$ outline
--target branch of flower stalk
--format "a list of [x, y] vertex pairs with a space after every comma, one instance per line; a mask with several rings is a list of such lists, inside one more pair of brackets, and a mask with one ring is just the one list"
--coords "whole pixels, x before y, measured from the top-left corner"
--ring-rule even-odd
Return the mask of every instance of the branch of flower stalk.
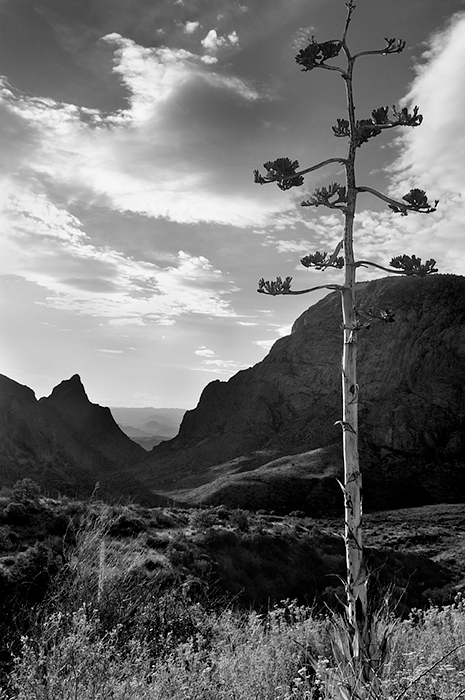
[[267, 184], [269, 183], [290, 180], [314, 171], [332, 163], [339, 163], [344, 165], [347, 163], [347, 159], [341, 158], [330, 158], [315, 165], [301, 171], [297, 171], [294, 173], [287, 176], [261, 176], [258, 170], [254, 170], [254, 180], [256, 184]]
[[434, 206], [430, 206], [429, 203], [421, 206], [414, 206], [393, 199], [371, 187], [365, 186], [357, 186], [357, 192], [360, 193], [366, 192], [375, 196], [386, 202], [396, 213], [401, 213], [401, 215], [407, 215], [409, 211], [420, 213], [431, 213], [435, 211], [440, 200], [435, 200]]
[[401, 274], [408, 276], [424, 276], [435, 273], [439, 270], [433, 266], [437, 263], [433, 258], [423, 263], [421, 259], [414, 256], [403, 255], [392, 258], [389, 268], [380, 265], [370, 261], [358, 261], [354, 263], [354, 267], [367, 266], [372, 266], [388, 272], [390, 273]]
[[465, 647], [465, 643], [461, 643], [442, 656], [442, 657], [419, 675], [411, 681], [411, 683], [400, 693], [396, 696], [394, 700], [399, 700], [406, 694], [408, 690], [412, 687], [423, 677], [432, 671], [436, 667], [441, 664], [444, 660], [461, 648]]
[[404, 274], [406, 273], [402, 270], [398, 270], [390, 268], [388, 268], [370, 261], [366, 261], [362, 260], [363, 261], [358, 261], [354, 263], [354, 267], [361, 267], [372, 266], [378, 268], [382, 270], [391, 273], [400, 274]]
[[[273, 296], [282, 295], [301, 295], [321, 289], [337, 290], [341, 291], [345, 288], [343, 285], [331, 284], [317, 286], [307, 289], [294, 291], [290, 289], [290, 281], [285, 284], [283, 284], [279, 277], [276, 281], [279, 283], [266, 281], [262, 278], [259, 282], [259, 286], [257, 292]], [[286, 282], [290, 278], [287, 278]]]
[[362, 51], [358, 53], [353, 56], [353, 60], [362, 56], [369, 55], [387, 55], [397, 53], [401, 53], [404, 49], [406, 44], [405, 40], [391, 39], [386, 38], [387, 45], [384, 49], [380, 50], [372, 50]]
[[343, 47], [347, 50], [346, 41], [347, 34], [352, 17], [352, 15], [356, 7], [353, 0], [349, 0], [346, 4], [348, 10], [345, 24], [343, 33], [342, 42]]
[[341, 74], [343, 78], [347, 79], [347, 73], [341, 68], [337, 66], [330, 65], [330, 64], [323, 63], [316, 66], [314, 67], [317, 68], [322, 68], [320, 69], [335, 71]]

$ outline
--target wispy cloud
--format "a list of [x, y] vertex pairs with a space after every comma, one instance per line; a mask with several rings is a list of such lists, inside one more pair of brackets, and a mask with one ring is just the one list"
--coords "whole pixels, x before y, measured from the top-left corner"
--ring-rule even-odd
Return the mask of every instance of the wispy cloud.
[[195, 354], [204, 357], [214, 357], [216, 356], [215, 352], [210, 349], [206, 348], [205, 346], [201, 346], [195, 350]]
[[194, 351], [196, 355], [202, 358], [201, 365], [193, 365], [192, 369], [230, 376], [234, 373], [249, 366], [237, 361], [233, 360], [224, 359], [218, 356], [216, 352], [205, 346], [200, 346]]
[[272, 346], [273, 346], [277, 339], [275, 337], [274, 339], [268, 340], [261, 340], [253, 341], [255, 345], [256, 345], [266, 350], [270, 350]]
[[3, 191], [4, 203], [2, 214], [5, 234], [2, 249], [2, 272], [6, 273], [13, 270], [27, 280], [38, 284], [49, 290], [48, 304], [53, 308], [70, 309], [81, 314], [107, 317], [120, 325], [158, 322], [168, 324], [173, 322], [172, 318], [185, 313], [195, 313], [213, 316], [235, 316], [230, 302], [223, 298], [229, 287], [219, 270], [214, 269], [206, 257], [193, 255], [181, 250], [165, 268], [143, 260], [135, 260], [109, 247], [98, 247], [92, 244], [78, 219], [49, 200], [43, 192], [23, 192], [20, 198], [17, 190], [6, 183]]

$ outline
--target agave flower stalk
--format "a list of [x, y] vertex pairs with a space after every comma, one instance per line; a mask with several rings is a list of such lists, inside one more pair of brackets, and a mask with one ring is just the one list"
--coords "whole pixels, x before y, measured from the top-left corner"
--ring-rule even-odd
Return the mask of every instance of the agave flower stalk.
[[[431, 204], [424, 190], [413, 189], [400, 200], [396, 200], [368, 186], [358, 186], [356, 179], [356, 157], [359, 148], [388, 129], [399, 127], [418, 127], [424, 119], [415, 106], [413, 110], [382, 107], [373, 110], [370, 118], [358, 119], [354, 103], [353, 74], [356, 61], [364, 56], [382, 56], [401, 53], [406, 42], [396, 39], [386, 39], [384, 48], [352, 54], [347, 42], [347, 34], [355, 7], [354, 0], [348, 0], [346, 20], [341, 38], [320, 43], [312, 36], [308, 45], [297, 54], [296, 59], [303, 71], [322, 69], [339, 73], [345, 83], [347, 118], [339, 119], [333, 129], [334, 137], [349, 139], [346, 158], [330, 158], [308, 168], [300, 169], [299, 161], [281, 157], [264, 164], [265, 174], [254, 171], [255, 182], [259, 184], [276, 183], [282, 191], [303, 185], [306, 174], [334, 163], [343, 164], [345, 171], [345, 184], [334, 183], [317, 189], [301, 206], [321, 206], [340, 210], [344, 220], [344, 236], [331, 255], [317, 251], [301, 258], [302, 266], [323, 271], [329, 267], [344, 270], [344, 283], [321, 285], [303, 290], [292, 290], [292, 277], [259, 281], [258, 292], [272, 295], [301, 294], [323, 288], [339, 290], [341, 295], [343, 328], [342, 379], [342, 418], [336, 422], [342, 429], [344, 479], [341, 485], [344, 497], [346, 563], [347, 567], [346, 588], [347, 601], [346, 612], [347, 633], [343, 647], [348, 669], [341, 687], [345, 689], [341, 697], [354, 698], [369, 697], [367, 687], [373, 693], [378, 682], [385, 650], [381, 651], [372, 609], [367, 594], [368, 573], [365, 562], [362, 533], [362, 477], [359, 464], [357, 353], [358, 330], [368, 327], [356, 305], [355, 292], [357, 267], [372, 266], [392, 273], [423, 276], [437, 271], [434, 259], [422, 264], [421, 258], [405, 255], [394, 257], [388, 267], [367, 261], [356, 261], [354, 254], [354, 226], [358, 193], [368, 193], [384, 201], [393, 212], [406, 216], [411, 212], [430, 213], [435, 211], [438, 203]], [[391, 310], [383, 310], [370, 316], [390, 323], [394, 320]]]

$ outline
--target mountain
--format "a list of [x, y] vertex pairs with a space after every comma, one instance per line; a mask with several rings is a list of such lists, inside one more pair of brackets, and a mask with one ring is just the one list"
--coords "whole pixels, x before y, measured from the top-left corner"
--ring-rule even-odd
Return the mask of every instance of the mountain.
[[98, 481], [102, 495], [145, 497], [146, 492], [129, 469], [146, 454], [142, 448], [133, 442], [120, 430], [108, 409], [90, 402], [78, 374], [60, 383], [48, 397], [37, 400], [32, 390], [0, 374], [0, 485], [10, 485], [20, 478], [29, 477], [34, 479], [51, 493], [59, 492], [82, 496], [91, 495]]
[[[153, 506], [167, 498], [190, 504], [206, 503], [287, 512], [299, 509], [313, 516], [341, 511], [342, 494], [336, 480], [342, 477], [340, 414], [341, 317], [339, 293], [332, 293], [303, 313], [294, 324], [291, 335], [278, 340], [262, 362], [233, 376], [228, 382], [214, 381], [205, 388], [195, 409], [185, 413], [177, 436], [154, 447], [149, 453], [126, 436], [117, 425], [109, 409], [90, 403], [78, 374], [58, 385], [49, 397], [37, 400], [32, 390], [0, 375], [0, 487], [27, 476], [35, 479], [49, 491], [88, 496], [98, 480], [101, 493], [113, 497], [130, 497]], [[357, 307], [364, 322], [377, 310], [392, 309], [395, 323], [375, 321], [358, 332], [359, 429], [361, 465], [364, 477], [364, 504], [367, 509], [410, 507], [431, 503], [465, 501], [465, 277], [438, 274], [423, 278], [391, 277], [358, 284]], [[139, 429], [154, 421], [162, 425], [161, 409], [128, 409], [138, 411]], [[183, 409], [171, 409], [171, 424], [179, 419]], [[117, 420], [124, 420], [126, 409], [119, 409]]]
[[[341, 416], [340, 396], [341, 322], [339, 294], [335, 291], [304, 312], [294, 324], [291, 335], [276, 342], [265, 360], [224, 382], [214, 381], [206, 387], [195, 410], [186, 412], [177, 437], [154, 448], [145, 461], [135, 467], [148, 487], [193, 503], [210, 503], [275, 508], [281, 511], [300, 508], [312, 512], [338, 504], [342, 498], [334, 476], [341, 476], [341, 430], [335, 423]], [[390, 277], [357, 285], [357, 306], [363, 319], [367, 319], [371, 309], [392, 309], [395, 323], [376, 321], [358, 333], [359, 428], [365, 499], [368, 508], [400, 507], [444, 500], [464, 501], [465, 495], [465, 278], [452, 275], [435, 275], [422, 278]]]

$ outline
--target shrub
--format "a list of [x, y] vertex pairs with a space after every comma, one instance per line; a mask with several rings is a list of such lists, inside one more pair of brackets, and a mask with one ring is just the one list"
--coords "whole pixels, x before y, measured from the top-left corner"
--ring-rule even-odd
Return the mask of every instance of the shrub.
[[238, 508], [238, 509], [233, 510], [230, 514], [229, 518], [231, 525], [235, 526], [239, 530], [246, 533], [249, 529], [249, 519], [247, 513], [243, 510]]
[[40, 486], [33, 480], [29, 478], [26, 478], [16, 481], [12, 489], [12, 497], [18, 502], [22, 503], [28, 501], [37, 502], [40, 496]]
[[189, 520], [189, 526], [196, 529], [201, 530], [212, 526], [216, 524], [218, 519], [217, 514], [214, 509], [204, 509], [199, 510], [194, 510], [190, 513]]

